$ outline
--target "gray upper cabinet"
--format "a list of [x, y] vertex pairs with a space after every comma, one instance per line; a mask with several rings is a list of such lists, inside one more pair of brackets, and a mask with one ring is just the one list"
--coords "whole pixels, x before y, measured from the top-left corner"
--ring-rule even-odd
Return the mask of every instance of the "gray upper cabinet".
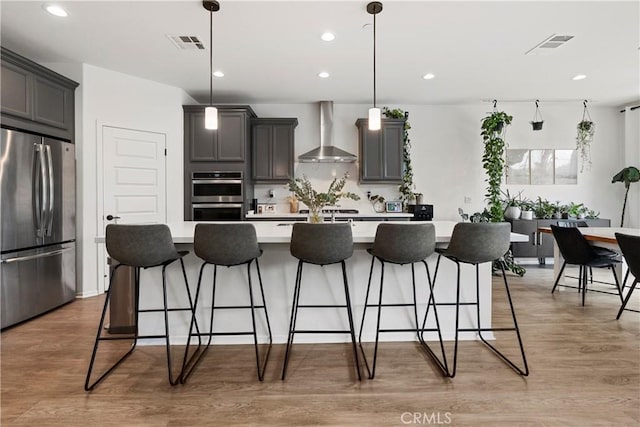
[[267, 118], [265, 119], [253, 119], [252, 124], [252, 177], [255, 182], [287, 182], [293, 178], [294, 174], [294, 132], [298, 122], [296, 118]]
[[73, 140], [74, 128], [74, 92], [78, 84], [7, 49], [2, 48], [1, 78], [1, 101], [2, 123], [8, 125], [69, 140]]
[[218, 107], [218, 130], [212, 130], [204, 129], [204, 106], [184, 106], [185, 147], [188, 151], [188, 159], [192, 162], [244, 162], [246, 158], [246, 144], [248, 137], [248, 128], [251, 117], [254, 116], [253, 111], [242, 106], [234, 107]]
[[383, 119], [381, 131], [369, 131], [367, 119], [357, 119], [356, 123], [359, 135], [360, 183], [373, 182], [400, 183], [402, 180], [403, 170], [402, 157], [403, 149], [404, 119]]

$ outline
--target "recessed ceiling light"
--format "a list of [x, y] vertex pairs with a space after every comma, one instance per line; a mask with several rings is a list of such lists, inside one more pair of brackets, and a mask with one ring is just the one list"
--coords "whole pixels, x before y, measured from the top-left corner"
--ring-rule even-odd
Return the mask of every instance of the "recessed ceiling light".
[[332, 41], [335, 39], [335, 35], [333, 33], [329, 32], [326, 32], [321, 35], [321, 39], [324, 41]]
[[223, 72], [219, 70], [213, 72], [213, 76], [216, 77], [220, 78], [225, 76], [224, 72]]
[[577, 75], [572, 78], [574, 81], [581, 80], [585, 79], [587, 76], [583, 74], [578, 74], [580, 75]]
[[432, 73], [428, 73], [423, 76], [423, 79], [428, 80], [432, 79], [436, 76]]
[[42, 6], [44, 10], [45, 10], [49, 13], [55, 16], [60, 17], [67, 17], [68, 13], [61, 7], [57, 5], [46, 4]]
[[327, 78], [331, 75], [327, 72], [323, 72], [325, 71], [318, 73], [318, 77], [323, 78]]

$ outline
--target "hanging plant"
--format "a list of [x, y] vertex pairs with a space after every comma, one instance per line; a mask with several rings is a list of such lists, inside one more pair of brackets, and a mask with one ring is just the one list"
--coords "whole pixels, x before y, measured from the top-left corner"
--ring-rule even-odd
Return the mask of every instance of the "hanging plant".
[[539, 109], [539, 100], [535, 100], [535, 111], [533, 119], [530, 123], [532, 126], [533, 131], [537, 131], [542, 130], [543, 124], [544, 121], [541, 113]]
[[578, 123], [577, 127], [576, 148], [580, 154], [581, 164], [580, 172], [582, 173], [585, 169], [590, 171], [591, 163], [590, 146], [595, 133], [595, 125], [590, 116], [587, 106], [587, 99], [583, 103], [583, 113], [582, 120]]
[[512, 120], [512, 116], [500, 111], [496, 111], [496, 101], [494, 101], [494, 111], [482, 120], [481, 133], [485, 148], [482, 160], [487, 176], [485, 181], [488, 183], [487, 188], [486, 199], [489, 205], [488, 211], [492, 222], [500, 222], [504, 220], [503, 210], [501, 200], [501, 185], [502, 177], [505, 171], [505, 152], [506, 144], [503, 138], [503, 133], [505, 126], [510, 124]]
[[400, 193], [400, 200], [404, 202], [405, 205], [415, 197], [414, 191], [415, 187], [413, 180], [413, 172], [410, 155], [411, 149], [411, 143], [408, 131], [411, 127], [408, 118], [409, 113], [404, 111], [401, 109], [394, 109], [392, 110], [384, 106], [382, 112], [386, 118], [401, 119], [405, 119], [403, 131], [403, 173], [402, 182], [398, 189]]

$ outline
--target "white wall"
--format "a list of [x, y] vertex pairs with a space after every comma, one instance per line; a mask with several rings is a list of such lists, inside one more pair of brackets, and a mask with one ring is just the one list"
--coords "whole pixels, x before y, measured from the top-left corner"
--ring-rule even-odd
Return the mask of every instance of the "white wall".
[[[482, 210], [485, 205], [485, 175], [481, 162], [483, 147], [480, 131], [480, 120], [493, 108], [488, 102], [470, 105], [388, 105], [408, 112], [412, 129], [408, 132], [412, 143], [412, 159], [416, 191], [424, 194], [425, 202], [434, 205], [435, 218], [441, 220], [458, 220], [458, 207], [470, 212]], [[512, 193], [522, 190], [524, 196], [534, 199], [538, 196], [554, 201], [583, 203], [601, 213], [601, 218], [611, 218], [613, 226], [618, 223], [624, 186], [611, 184], [611, 177], [624, 166], [624, 145], [619, 129], [617, 109], [590, 106], [591, 115], [596, 125], [596, 132], [592, 147], [592, 168], [578, 175], [578, 185], [505, 185]], [[508, 128], [506, 138], [510, 148], [542, 148], [575, 149], [576, 124], [582, 119], [582, 102], [541, 105], [545, 123], [542, 131], [533, 132], [529, 123], [534, 113], [534, 103], [506, 103], [498, 108], [514, 116], [513, 124]], [[296, 163], [296, 176], [306, 174], [319, 189], [326, 188], [333, 174], [340, 175], [347, 170], [352, 175], [346, 188], [359, 194], [364, 198], [360, 202], [342, 201], [340, 206], [357, 208], [363, 211], [372, 210], [370, 204], [364, 200], [365, 191], [371, 190], [373, 194], [382, 194], [388, 199], [398, 199], [397, 185], [365, 185], [357, 187], [358, 165]], [[259, 117], [298, 117], [299, 123], [295, 135], [295, 157], [319, 145], [319, 104], [292, 104], [286, 105], [252, 104]], [[357, 132], [355, 121], [360, 117], [366, 117], [368, 105], [334, 104], [335, 145], [357, 155]], [[289, 193], [284, 186], [261, 186], [256, 186], [256, 195], [262, 203], [268, 201], [267, 190], [273, 187], [276, 196], [273, 201], [279, 204], [278, 209], [287, 211], [286, 198]], [[472, 201], [465, 205], [465, 197]]]
[[104, 257], [103, 249], [94, 242], [95, 236], [103, 234], [97, 217], [98, 205], [98, 173], [101, 169], [102, 155], [97, 151], [98, 139], [98, 123], [166, 134], [167, 145], [167, 221], [183, 221], [183, 118], [182, 105], [197, 103], [181, 89], [138, 78], [86, 64], [47, 64], [57, 71], [79, 82], [80, 86], [76, 94], [77, 191], [78, 249], [78, 294], [82, 296], [95, 295], [98, 291], [99, 259]]

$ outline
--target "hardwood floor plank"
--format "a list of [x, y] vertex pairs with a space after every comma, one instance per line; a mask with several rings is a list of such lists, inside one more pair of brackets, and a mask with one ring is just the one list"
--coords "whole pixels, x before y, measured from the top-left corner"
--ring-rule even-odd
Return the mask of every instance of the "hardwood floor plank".
[[[532, 375], [526, 378], [517, 375], [479, 342], [461, 342], [456, 379], [445, 379], [416, 342], [381, 342], [375, 381], [355, 382], [351, 348], [348, 344], [294, 344], [286, 381], [280, 381], [284, 345], [274, 346], [263, 383], [257, 380], [252, 345], [214, 346], [185, 386], [169, 387], [167, 380], [165, 350], [163, 346], [142, 346], [93, 392], [85, 394], [83, 385], [103, 297], [79, 300], [41, 317], [1, 333], [1, 424], [5, 426], [83, 426], [87, 425], [178, 426], [208, 425], [283, 426], [317, 425], [338, 426], [431, 424], [450, 420], [450, 425], [559, 426], [640, 426], [640, 314], [626, 311], [618, 322], [615, 318], [620, 302], [615, 295], [587, 293], [587, 305], [582, 307], [578, 291], [566, 289], [551, 296], [552, 269], [533, 267], [524, 278], [508, 277]], [[501, 280], [493, 280], [494, 324], [508, 325], [510, 317]], [[518, 346], [511, 332], [496, 333], [498, 347], [518, 360]]]

